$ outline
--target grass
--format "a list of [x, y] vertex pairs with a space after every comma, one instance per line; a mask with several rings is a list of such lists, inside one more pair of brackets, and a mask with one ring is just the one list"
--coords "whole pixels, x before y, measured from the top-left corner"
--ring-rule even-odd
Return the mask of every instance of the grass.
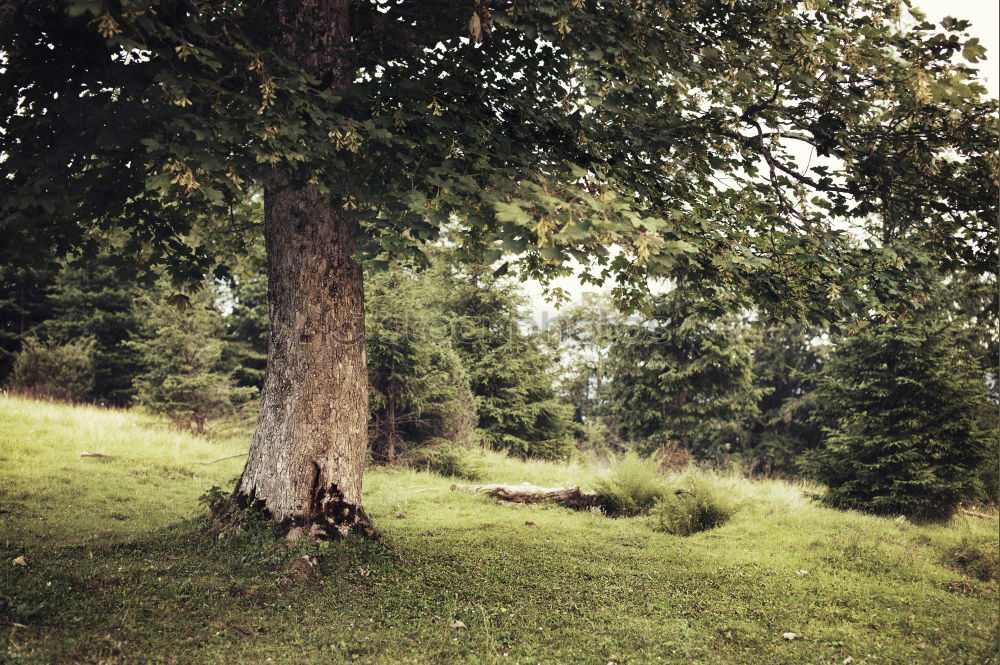
[[701, 531], [719, 527], [731, 518], [738, 508], [732, 497], [738, 493], [735, 488], [720, 486], [720, 480], [724, 483], [725, 479], [716, 474], [712, 474], [696, 469], [689, 469], [683, 473], [673, 474], [675, 490], [666, 492], [656, 508], [655, 515], [654, 530], [681, 536], [688, 536]]
[[[553, 507], [499, 505], [483, 497], [448, 491], [450, 479], [414, 470], [371, 469], [366, 478], [366, 506], [382, 534], [382, 540], [287, 546], [254, 528], [221, 540], [204, 532], [198, 495], [237, 476], [243, 459], [200, 464], [241, 450], [238, 442], [214, 443], [179, 434], [151, 419], [131, 414], [0, 398], [0, 558], [0, 663], [512, 663], [735, 663], [760, 664], [877, 663], [996, 663], [998, 610], [995, 572], [996, 520], [958, 516], [947, 523], [923, 525], [825, 508], [806, 498], [815, 488], [772, 481], [750, 482], [734, 476], [715, 479], [741, 506], [723, 526], [682, 538], [653, 531], [653, 517], [615, 519]], [[587, 464], [529, 463], [487, 453], [488, 480], [556, 486], [581, 483], [595, 473]], [[115, 455], [110, 458], [79, 458], [83, 450]], [[12, 565], [22, 555], [29, 565]]]
[[623, 457], [611, 461], [609, 470], [599, 476], [595, 482], [595, 490], [604, 500], [607, 512], [616, 516], [635, 516], [648, 512], [664, 495], [663, 480], [659, 474], [660, 460], [656, 455], [644, 458], [629, 450]]

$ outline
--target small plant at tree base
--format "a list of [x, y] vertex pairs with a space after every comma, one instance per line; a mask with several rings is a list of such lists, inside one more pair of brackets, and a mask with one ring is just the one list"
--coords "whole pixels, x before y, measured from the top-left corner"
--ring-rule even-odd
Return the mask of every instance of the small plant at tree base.
[[93, 389], [95, 377], [94, 366], [94, 342], [92, 338], [63, 344], [43, 342], [34, 337], [27, 337], [24, 342], [21, 351], [15, 359], [10, 385], [16, 390], [30, 396], [70, 402], [82, 401]]
[[205, 491], [199, 498], [198, 503], [206, 508], [213, 519], [217, 519], [225, 515], [230, 506], [231, 493], [224, 490], [219, 486], [216, 485]]
[[680, 536], [686, 536], [720, 526], [726, 522], [736, 510], [735, 503], [719, 491], [704, 474], [698, 471], [691, 471], [682, 476], [680, 486], [672, 492], [667, 492], [658, 505], [654, 515], [654, 530]]
[[817, 381], [817, 403], [825, 437], [823, 447], [805, 456], [801, 468], [828, 487], [823, 500], [830, 505], [885, 514], [902, 514], [927, 518], [945, 518], [979, 490], [976, 470], [985, 452], [988, 435], [979, 428], [976, 417], [987, 399], [984, 373], [961, 347], [962, 333], [949, 326], [928, 322], [901, 322], [870, 327], [840, 342]]
[[[274, 523], [265, 511], [255, 506], [242, 507], [235, 502], [233, 492], [216, 485], [209, 489], [199, 497], [198, 502], [208, 510], [208, 525], [202, 533], [209, 534], [218, 539], [239, 537], [237, 541], [257, 548], [276, 539], [279, 535]], [[231, 487], [236, 485], [238, 479], [235, 478], [225, 486]]]
[[664, 486], [659, 472], [661, 461], [657, 455], [643, 457], [630, 449], [623, 457], [612, 461], [610, 471], [596, 480], [594, 489], [604, 500], [607, 512], [614, 516], [635, 516], [649, 511], [664, 494]]

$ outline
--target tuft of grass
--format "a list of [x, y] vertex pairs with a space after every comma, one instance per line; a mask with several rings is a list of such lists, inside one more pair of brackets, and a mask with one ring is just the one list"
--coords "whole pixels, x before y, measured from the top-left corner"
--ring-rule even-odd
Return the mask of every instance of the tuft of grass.
[[610, 471], [599, 477], [594, 484], [595, 491], [602, 497], [609, 513], [614, 516], [634, 516], [648, 512], [664, 495], [664, 484], [659, 472], [661, 461], [657, 456], [643, 457], [630, 450], [623, 456], [611, 462]]
[[657, 506], [654, 516], [654, 530], [679, 536], [688, 536], [698, 532], [715, 528], [727, 522], [736, 510], [736, 501], [716, 486], [705, 472], [696, 469], [687, 471], [679, 476], [678, 488], [667, 492]]

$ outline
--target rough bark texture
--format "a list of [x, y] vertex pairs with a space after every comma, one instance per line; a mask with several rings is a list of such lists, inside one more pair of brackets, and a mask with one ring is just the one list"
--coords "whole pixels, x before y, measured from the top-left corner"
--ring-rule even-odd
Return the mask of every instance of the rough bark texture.
[[563, 488], [546, 488], [524, 483], [517, 485], [501, 485], [497, 484], [481, 485], [451, 484], [452, 490], [486, 494], [502, 501], [517, 503], [552, 503], [578, 510], [585, 510], [596, 507], [606, 511], [606, 505], [604, 499], [594, 492], [582, 492], [579, 487]]
[[[364, 340], [363, 272], [352, 258], [357, 223], [349, 212], [310, 185], [291, 185], [281, 169], [275, 169], [265, 181], [265, 232], [269, 286], [270, 344], [258, 424], [236, 496], [238, 503], [264, 510], [292, 536], [333, 537], [351, 532], [373, 534], [361, 504], [362, 476], [367, 447], [368, 387]], [[276, 47], [318, 76], [343, 69], [337, 57], [349, 43], [346, 2], [342, 0], [281, 1], [275, 3]]]

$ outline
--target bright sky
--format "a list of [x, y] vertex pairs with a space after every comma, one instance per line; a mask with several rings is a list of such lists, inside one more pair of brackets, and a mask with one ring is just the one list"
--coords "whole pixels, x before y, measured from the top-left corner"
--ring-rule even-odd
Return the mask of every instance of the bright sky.
[[[973, 24], [968, 33], [979, 38], [981, 43], [987, 49], [986, 60], [979, 63], [984, 81], [991, 94], [996, 97], [1000, 88], [1000, 3], [996, 0], [913, 0], [913, 5], [921, 9], [927, 16], [928, 20], [937, 24], [947, 16], [968, 20]], [[546, 319], [552, 319], [559, 315], [554, 306], [546, 301], [540, 284], [533, 281], [522, 282], [522, 287], [530, 298], [531, 318], [540, 324]], [[556, 279], [552, 285], [568, 291], [572, 300], [578, 299], [582, 292], [596, 290], [591, 286], [583, 286], [573, 277]]]

